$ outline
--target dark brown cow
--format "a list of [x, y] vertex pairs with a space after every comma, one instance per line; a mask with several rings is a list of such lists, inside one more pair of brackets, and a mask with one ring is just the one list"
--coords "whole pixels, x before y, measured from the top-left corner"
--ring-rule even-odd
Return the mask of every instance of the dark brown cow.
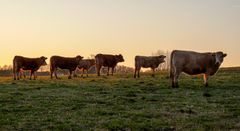
[[34, 75], [34, 81], [36, 78], [36, 71], [42, 66], [47, 65], [46, 61], [45, 61], [47, 58], [43, 56], [38, 58], [28, 58], [20, 56], [15, 56], [13, 60], [13, 68], [14, 80], [19, 80], [20, 78], [19, 79], [21, 72], [21, 70], [29, 70], [31, 71], [30, 76], [30, 80], [32, 79], [32, 75]]
[[146, 68], [151, 68], [153, 72], [152, 76], [154, 77], [155, 75], [155, 70], [159, 65], [160, 64], [166, 61], [164, 59], [167, 57], [163, 55], [159, 55], [161, 56], [136, 56], [135, 59], [135, 69], [134, 78], [136, 78], [136, 73], [138, 73], [138, 78], [140, 77], [140, 73], [141, 67]]
[[220, 51], [212, 53], [208, 52], [209, 53], [201, 53], [190, 51], [184, 51], [174, 50], [171, 54], [171, 59], [170, 76], [172, 80], [172, 87], [178, 87], [178, 81], [179, 75], [183, 72], [190, 75], [204, 74], [204, 82], [206, 87], [208, 86], [208, 82], [209, 76], [211, 76], [215, 74], [218, 70], [223, 61], [224, 57], [225, 57], [228, 55]]
[[70, 57], [53, 56], [52, 56], [50, 59], [50, 66], [51, 80], [53, 77], [53, 72], [55, 75], [56, 79], [58, 79], [57, 74], [57, 68], [64, 69], [68, 69], [70, 73], [68, 79], [71, 79], [72, 74], [72, 70], [73, 72], [77, 67], [79, 64], [79, 63], [83, 58], [82, 56]]
[[107, 75], [109, 75], [109, 68], [112, 68], [112, 76], [114, 71], [114, 70], [117, 64], [117, 63], [122, 62], [124, 62], [124, 59], [122, 55], [121, 54], [117, 55], [101, 54], [97, 54], [95, 57], [96, 63], [96, 67], [98, 76], [100, 76], [100, 71], [102, 66], [108, 67], [108, 70]]
[[78, 69], [82, 70], [81, 78], [82, 76], [83, 78], [84, 70], [86, 70], [86, 74], [88, 78], [88, 70], [95, 65], [95, 59], [85, 59], [81, 61], [80, 62], [78, 66]]

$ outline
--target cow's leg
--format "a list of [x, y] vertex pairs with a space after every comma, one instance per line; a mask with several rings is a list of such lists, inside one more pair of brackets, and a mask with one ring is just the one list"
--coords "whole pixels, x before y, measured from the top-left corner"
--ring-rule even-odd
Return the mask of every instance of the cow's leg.
[[153, 77], [155, 77], [155, 68], [152, 68], [153, 73], [152, 76]]
[[112, 67], [112, 77], [114, 72], [115, 67]]
[[23, 77], [26, 78], [26, 72], [23, 71]]
[[20, 80], [19, 74], [18, 70], [16, 74], [17, 76], [17, 80]]
[[179, 87], [178, 80], [180, 73], [181, 72], [176, 72], [176, 74], [174, 76], [174, 86], [172, 86], [178, 88]]
[[88, 70], [87, 68], [86, 72], [87, 78], [88, 76]]
[[72, 74], [72, 70], [69, 70], [69, 74], [70, 72], [68, 79], [71, 79]]
[[84, 68], [82, 71], [81, 77], [83, 77], [84, 73]]
[[140, 78], [140, 72], [141, 68], [142, 67], [138, 68], [138, 78]]
[[136, 78], [137, 68], [135, 66], [134, 78]]
[[20, 79], [22, 79], [22, 70], [20, 73]]
[[76, 71], [78, 70], [76, 69], [77, 70], [73, 71], [73, 77], [78, 77]]
[[55, 67], [54, 72], [54, 74], [57, 80], [58, 79], [59, 79], [57, 75], [57, 69]]
[[36, 71], [33, 71], [34, 79], [35, 81], [36, 79]]
[[15, 81], [16, 79], [16, 70], [13, 66], [13, 75]]
[[208, 74], [204, 74], [204, 81], [205, 87], [208, 87], [208, 83], [209, 75]]
[[31, 69], [30, 77], [30, 81], [32, 79], [33, 71]]
[[100, 76], [101, 65], [100, 67], [100, 65], [96, 65], [97, 71], [98, 76]]
[[20, 79], [19, 75], [20, 69], [17, 69], [16, 73], [17, 71], [17, 80], [21, 80]]
[[109, 70], [110, 68], [108, 66], [107, 72], [107, 76], [109, 76]]
[[53, 73], [54, 71], [51, 67], [50, 72], [51, 80], [53, 77]]

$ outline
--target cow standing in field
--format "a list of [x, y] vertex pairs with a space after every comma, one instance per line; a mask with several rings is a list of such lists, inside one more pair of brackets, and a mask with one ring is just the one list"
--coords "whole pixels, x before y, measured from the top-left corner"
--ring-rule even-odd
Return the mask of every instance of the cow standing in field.
[[109, 75], [109, 68], [112, 68], [112, 76], [114, 71], [114, 70], [117, 64], [117, 63], [122, 62], [124, 62], [124, 59], [122, 55], [121, 54], [117, 55], [101, 54], [97, 54], [95, 57], [96, 63], [96, 67], [98, 76], [100, 76], [100, 71], [102, 66], [108, 67], [108, 70], [107, 75]]
[[55, 75], [56, 79], [60, 79], [57, 76], [57, 68], [64, 69], [68, 69], [70, 74], [69, 75], [68, 79], [71, 79], [72, 73], [75, 69], [76, 71], [76, 69], [79, 64], [79, 63], [83, 58], [82, 56], [70, 57], [53, 56], [52, 56], [50, 59], [50, 66], [51, 80], [53, 77], [53, 72]]
[[86, 74], [88, 78], [88, 70], [95, 65], [95, 60], [93, 59], [84, 59], [82, 60], [81, 60], [78, 66], [78, 69], [82, 70], [81, 78], [82, 76], [83, 78], [84, 70], [86, 70]]
[[36, 78], [36, 71], [42, 66], [47, 65], [46, 60], [47, 58], [43, 56], [38, 58], [28, 58], [20, 56], [15, 56], [13, 60], [13, 68], [14, 80], [18, 80], [21, 78], [19, 78], [22, 71], [23, 70], [29, 70], [31, 71], [30, 76], [30, 80], [32, 79], [32, 75], [34, 75], [34, 81]]
[[172, 87], [178, 87], [178, 81], [179, 75], [183, 72], [190, 75], [204, 74], [204, 83], [206, 87], [208, 86], [208, 82], [209, 76], [211, 76], [215, 74], [218, 70], [223, 61], [224, 57], [225, 57], [228, 55], [220, 51], [212, 53], [201, 53], [190, 51], [186, 51], [174, 50], [171, 54], [170, 76], [172, 80]]
[[155, 75], [155, 69], [162, 63], [166, 61], [164, 59], [167, 57], [163, 55], [159, 55], [161, 56], [136, 56], [135, 59], [135, 69], [134, 78], [136, 78], [136, 73], [138, 73], [138, 78], [140, 77], [140, 73], [141, 67], [146, 68], [151, 68], [153, 72], [152, 76], [154, 77]]

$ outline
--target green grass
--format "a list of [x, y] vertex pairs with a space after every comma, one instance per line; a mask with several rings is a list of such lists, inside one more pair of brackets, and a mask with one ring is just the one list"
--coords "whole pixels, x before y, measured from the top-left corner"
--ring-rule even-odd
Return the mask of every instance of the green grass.
[[179, 83], [181, 88], [175, 89], [170, 88], [170, 81], [167, 73], [157, 74], [156, 78], [152, 78], [149, 74], [143, 74], [140, 79], [134, 79], [132, 74], [120, 74], [113, 76], [103, 76], [99, 77], [92, 75], [88, 78], [77, 78], [70, 80], [63, 76], [61, 80], [50, 80], [49, 77], [39, 77], [34, 81], [27, 80], [14, 81], [9, 77], [0, 77], [0, 130], [185, 130], [240, 130], [240, 70], [229, 71], [225, 70], [220, 72], [215, 76], [210, 78], [210, 87], [204, 88], [202, 78], [192, 77], [186, 75], [182, 75]]

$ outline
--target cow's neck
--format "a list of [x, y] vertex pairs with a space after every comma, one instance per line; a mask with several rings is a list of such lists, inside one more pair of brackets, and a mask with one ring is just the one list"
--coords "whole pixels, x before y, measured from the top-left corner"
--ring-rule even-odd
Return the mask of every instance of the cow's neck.
[[208, 74], [213, 75], [217, 72], [220, 66], [221, 65], [216, 64], [216, 59], [214, 56], [213, 58], [210, 65], [208, 70]]

